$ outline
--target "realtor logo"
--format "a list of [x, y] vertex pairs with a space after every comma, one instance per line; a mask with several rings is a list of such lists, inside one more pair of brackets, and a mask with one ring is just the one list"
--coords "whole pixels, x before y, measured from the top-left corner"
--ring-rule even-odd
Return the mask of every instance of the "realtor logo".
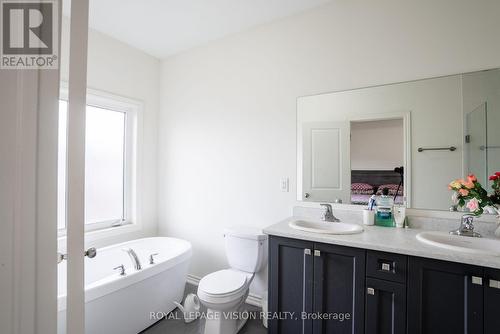
[[0, 0], [1, 34], [1, 51], [0, 53], [1, 57], [0, 68], [5, 69], [54, 69], [58, 67], [58, 19], [57, 0], [43, 0], [33, 1], [27, 0], [23, 1], [19, 0]]

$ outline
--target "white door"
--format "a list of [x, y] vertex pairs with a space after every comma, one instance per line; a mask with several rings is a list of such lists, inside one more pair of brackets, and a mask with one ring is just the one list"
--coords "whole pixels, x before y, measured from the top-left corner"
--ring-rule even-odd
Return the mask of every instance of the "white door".
[[302, 124], [302, 200], [307, 201], [314, 201], [335, 202], [340, 200], [344, 203], [350, 203], [350, 147], [349, 143], [350, 137], [350, 123], [346, 121], [344, 122], [314, 122]]
[[[58, 317], [57, 306], [57, 176], [58, 154], [58, 116], [60, 77], [60, 69], [0, 70], [0, 183], [0, 333], [15, 334], [56, 333]], [[83, 193], [79, 190], [83, 182], [82, 144], [83, 140], [86, 82], [86, 53], [88, 0], [79, 0], [72, 3], [71, 49], [70, 62], [70, 92], [69, 107], [71, 116], [69, 145], [70, 149], [68, 181], [71, 185], [68, 199], [71, 204], [69, 210], [68, 247], [68, 312], [67, 333], [84, 334], [83, 316], [84, 305], [83, 296]], [[54, 22], [61, 22], [62, 1], [57, 0]], [[56, 36], [59, 47], [61, 38], [60, 32]]]
[[5, 334], [19, 334], [54, 333], [56, 328], [57, 310], [56, 298], [57, 290], [57, 268], [56, 253], [57, 232], [56, 228], [57, 138], [57, 103], [59, 74], [58, 70], [24, 70], [0, 69], [0, 241], [0, 333]]
[[85, 0], [71, 1], [69, 66], [68, 97], [67, 140], [67, 182], [66, 187], [67, 199], [66, 210], [67, 238], [67, 267], [66, 332], [70, 334], [85, 334], [85, 326], [84, 255], [84, 211], [85, 189], [85, 128], [87, 81], [87, 46], [89, 1]]

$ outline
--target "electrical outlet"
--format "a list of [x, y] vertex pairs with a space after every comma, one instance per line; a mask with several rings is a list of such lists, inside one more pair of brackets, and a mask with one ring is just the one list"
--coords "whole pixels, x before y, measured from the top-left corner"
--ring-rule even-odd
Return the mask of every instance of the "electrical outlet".
[[287, 177], [283, 177], [285, 178], [281, 178], [280, 183], [280, 188], [282, 192], [289, 192], [289, 178]]

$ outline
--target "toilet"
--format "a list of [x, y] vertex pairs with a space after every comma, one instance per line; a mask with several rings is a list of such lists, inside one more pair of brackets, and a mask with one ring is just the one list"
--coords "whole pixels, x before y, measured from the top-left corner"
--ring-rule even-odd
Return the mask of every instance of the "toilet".
[[203, 277], [199, 284], [197, 294], [202, 304], [207, 307], [206, 321], [204, 334], [236, 334], [244, 325], [247, 319], [243, 307], [249, 292], [249, 287], [256, 273], [263, 269], [267, 263], [267, 236], [259, 229], [244, 227], [226, 228], [224, 232], [225, 249], [226, 255], [230, 268], [214, 272]]

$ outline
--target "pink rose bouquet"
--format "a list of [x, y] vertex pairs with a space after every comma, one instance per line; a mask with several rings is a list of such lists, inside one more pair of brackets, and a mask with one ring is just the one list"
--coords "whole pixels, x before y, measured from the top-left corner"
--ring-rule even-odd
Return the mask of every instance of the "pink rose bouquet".
[[492, 187], [494, 191], [494, 192], [490, 197], [493, 203], [497, 205], [500, 205], [500, 172], [496, 172], [496, 173], [490, 176], [489, 179], [489, 180], [493, 182]]
[[[471, 174], [464, 179], [458, 179], [451, 182], [448, 187], [449, 189], [454, 191], [453, 198], [460, 207], [466, 207], [473, 215], [478, 216], [482, 215], [486, 206], [494, 206], [494, 203], [486, 191], [478, 181], [475, 175]], [[500, 179], [500, 172], [497, 178]]]

